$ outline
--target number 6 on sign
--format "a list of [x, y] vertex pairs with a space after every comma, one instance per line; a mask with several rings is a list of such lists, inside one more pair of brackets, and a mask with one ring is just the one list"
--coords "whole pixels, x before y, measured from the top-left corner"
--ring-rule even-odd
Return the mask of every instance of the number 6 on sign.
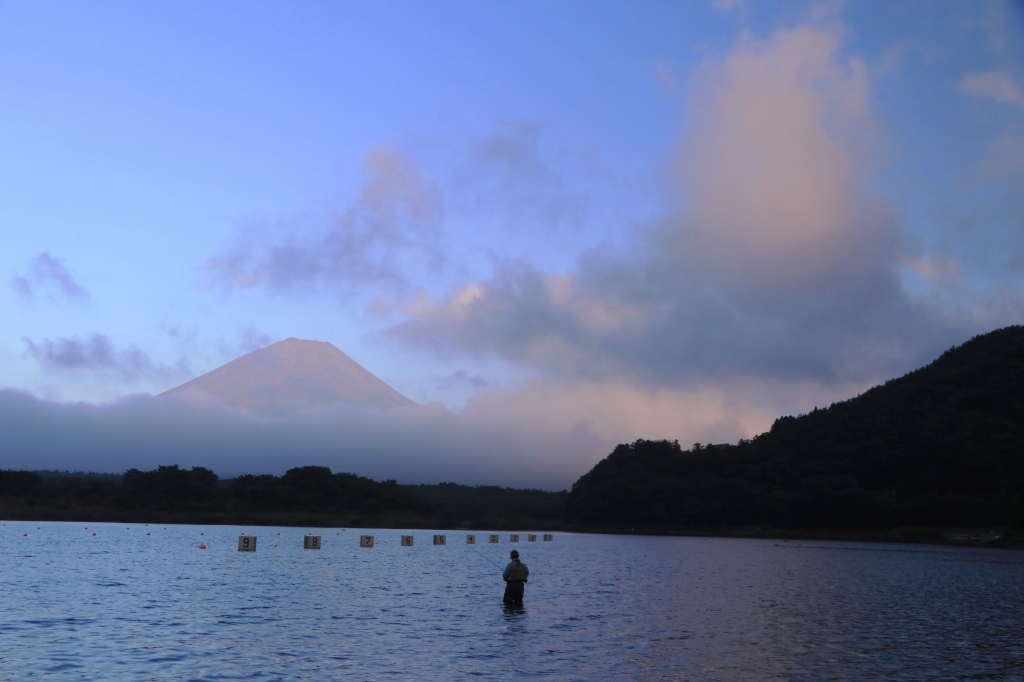
[[414, 540], [412, 535], [401, 535], [401, 545], [406, 547], [410, 547], [414, 545]]
[[374, 547], [374, 536], [370, 535], [360, 535], [360, 547], [366, 548], [370, 548]]

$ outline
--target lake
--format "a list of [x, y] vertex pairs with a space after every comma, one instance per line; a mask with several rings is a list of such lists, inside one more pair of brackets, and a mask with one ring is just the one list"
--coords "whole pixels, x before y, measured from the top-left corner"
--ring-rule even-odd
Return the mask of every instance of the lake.
[[[498, 544], [488, 544], [488, 532], [475, 531], [477, 545], [466, 545], [466, 530], [382, 530], [7, 522], [0, 529], [0, 678], [7, 680], [262, 680], [494, 679], [547, 678], [554, 680], [1024, 680], [1024, 552], [975, 548], [828, 542], [556, 534], [550, 543], [525, 528], [517, 545], [502, 531]], [[518, 549], [531, 572], [523, 609], [503, 608], [501, 574], [511, 549]], [[256, 552], [238, 552], [239, 534], [258, 537]], [[303, 549], [303, 535], [321, 535], [320, 550]], [[359, 547], [362, 534], [374, 535], [373, 548]], [[433, 546], [432, 535], [444, 533], [448, 544]], [[413, 547], [401, 546], [401, 535], [413, 535]]]

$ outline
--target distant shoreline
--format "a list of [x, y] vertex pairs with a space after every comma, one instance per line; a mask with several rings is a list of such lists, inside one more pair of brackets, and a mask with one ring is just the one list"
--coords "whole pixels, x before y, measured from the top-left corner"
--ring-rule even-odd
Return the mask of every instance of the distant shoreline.
[[536, 524], [508, 523], [461, 523], [456, 527], [428, 517], [400, 516], [285, 514], [247, 514], [157, 513], [141, 514], [119, 513], [68, 513], [64, 510], [23, 510], [0, 509], [0, 522], [41, 522], [153, 524], [332, 528], [403, 529], [429, 529], [448, 528], [461, 531], [549, 531], [601, 535], [623, 535], [677, 537], [754, 539], [773, 540], [787, 543], [793, 541], [822, 541], [974, 547], [1024, 550], [1024, 533], [1007, 528], [900, 528], [885, 530], [792, 529], [759, 527], [746, 527], [703, 529], [688, 529], [615, 525], [594, 526], [540, 521]]

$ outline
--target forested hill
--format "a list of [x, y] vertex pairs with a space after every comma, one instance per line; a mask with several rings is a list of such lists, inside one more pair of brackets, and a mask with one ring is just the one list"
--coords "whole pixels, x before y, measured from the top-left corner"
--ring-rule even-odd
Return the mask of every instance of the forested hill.
[[567, 519], [586, 524], [659, 526], [686, 529], [760, 525], [772, 528], [882, 530], [903, 527], [1024, 527], [1024, 327], [1014, 326], [983, 335], [948, 351], [930, 365], [868, 391], [857, 397], [801, 416], [779, 418], [768, 432], [733, 446], [680, 448], [674, 441], [641, 441], [621, 446], [576, 482], [567, 501]]

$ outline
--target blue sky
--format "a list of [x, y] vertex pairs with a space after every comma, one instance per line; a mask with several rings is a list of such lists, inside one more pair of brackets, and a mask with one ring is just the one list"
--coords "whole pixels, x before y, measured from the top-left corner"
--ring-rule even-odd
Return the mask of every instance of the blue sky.
[[[806, 412], [923, 365], [954, 344], [1024, 318], [1024, 4], [1001, 1], [717, 2], [0, 3], [0, 399], [9, 467], [115, 470], [169, 463], [210, 466], [224, 476], [315, 463], [378, 477], [563, 487], [620, 443], [643, 437], [720, 443], [756, 435], [780, 415]], [[254, 349], [291, 336], [331, 342], [423, 407], [379, 422], [335, 415], [331, 424], [260, 423], [238, 415], [161, 415], [150, 397]], [[205, 446], [230, 441], [224, 430], [247, 432], [247, 449]]]

